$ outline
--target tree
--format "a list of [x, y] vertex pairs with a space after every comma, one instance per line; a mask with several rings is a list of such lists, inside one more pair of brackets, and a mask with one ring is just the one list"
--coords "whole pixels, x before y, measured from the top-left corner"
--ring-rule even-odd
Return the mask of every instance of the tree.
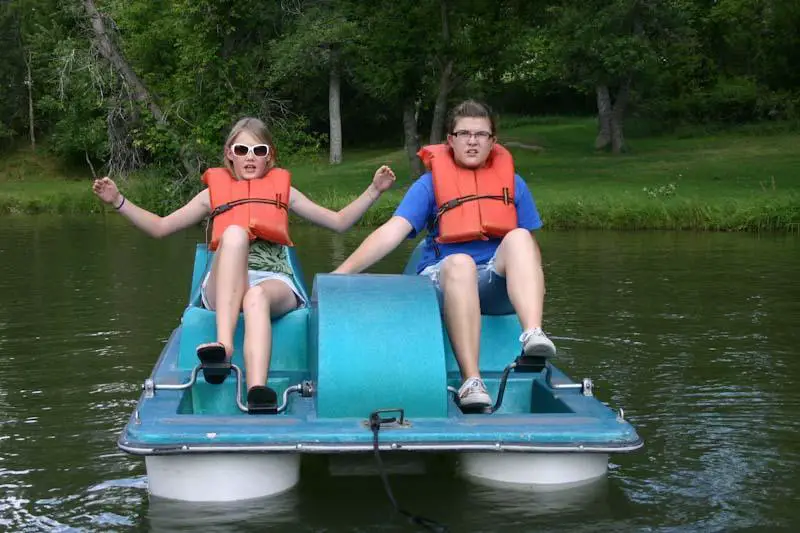
[[405, 150], [413, 178], [421, 175], [423, 170], [422, 163], [416, 155], [420, 147], [419, 134], [419, 112], [424, 99], [426, 82], [430, 72], [429, 66], [438, 49], [440, 30], [440, 3], [429, 0], [422, 2], [382, 2], [375, 4], [350, 0], [348, 4], [352, 19], [358, 26], [355, 39], [347, 45], [361, 61], [353, 67], [353, 78], [356, 85], [399, 111], [402, 118]]
[[447, 98], [451, 89], [451, 78], [453, 74], [453, 53], [451, 49], [451, 41], [447, 0], [440, 0], [442, 45], [442, 51], [436, 59], [437, 66], [440, 73], [437, 93], [431, 123], [431, 127], [429, 139], [430, 144], [438, 144], [443, 140], [445, 116], [447, 111]]
[[350, 58], [347, 53], [349, 49], [343, 45], [354, 37], [355, 25], [348, 20], [346, 13], [336, 1], [325, 2], [312, 1], [298, 4], [295, 10], [289, 12], [292, 21], [287, 30], [274, 41], [270, 49], [271, 65], [271, 84], [286, 84], [291, 80], [294, 84], [306, 82], [325, 73], [328, 79], [329, 163], [338, 165], [342, 160], [342, 137], [341, 92], [342, 77]]
[[21, 59], [27, 55], [21, 45], [21, 27], [18, 10], [14, 9], [15, 5], [8, 3], [0, 3], [0, 86], [2, 90], [0, 94], [0, 139], [15, 137], [18, 118], [18, 111], [22, 106], [23, 88], [24, 68]]
[[544, 39], [535, 41], [542, 47], [534, 52], [544, 52], [547, 58], [543, 63], [547, 69], [556, 70], [558, 78], [583, 91], [592, 91], [596, 94], [599, 128], [595, 144], [597, 150], [611, 149], [615, 155], [625, 150], [624, 120], [634, 86], [638, 82], [644, 87], [652, 80], [653, 71], [667, 66], [666, 60], [670, 59], [669, 47], [674, 41], [691, 36], [692, 30], [682, 13], [691, 8], [689, 0], [662, 2], [655, 0], [568, 0], [551, 6], [548, 11], [551, 18], [544, 30]]
[[26, 2], [16, 1], [0, 2], [0, 88], [0, 133], [0, 138], [8, 138], [27, 133], [31, 146], [35, 147], [38, 122], [36, 101], [41, 92], [46, 89], [47, 74], [43, 68], [44, 60], [48, 55], [43, 48], [43, 35], [50, 41], [59, 33], [52, 30], [59, 17], [50, 17], [50, 11], [57, 8], [52, 0], [27, 0]]
[[515, 49], [517, 36], [524, 34], [526, 29], [536, 24], [540, 9], [539, 3], [528, 0], [497, 0], [493, 2], [450, 2], [439, 0], [440, 13], [441, 37], [434, 48], [435, 52], [431, 59], [433, 75], [422, 82], [434, 86], [434, 105], [431, 123], [430, 142], [434, 144], [442, 141], [449, 96], [455, 92], [468, 97], [483, 98], [485, 94], [501, 91], [498, 87], [505, 73], [517, 67], [520, 55], [509, 51]]

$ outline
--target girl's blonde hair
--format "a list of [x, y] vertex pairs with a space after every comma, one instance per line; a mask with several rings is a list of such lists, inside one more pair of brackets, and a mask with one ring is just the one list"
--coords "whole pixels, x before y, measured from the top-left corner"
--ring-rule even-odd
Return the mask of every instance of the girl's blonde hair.
[[227, 156], [227, 152], [236, 137], [243, 132], [247, 132], [254, 136], [260, 142], [269, 145], [269, 154], [267, 164], [268, 170], [275, 166], [277, 158], [277, 151], [275, 147], [273, 139], [266, 125], [261, 120], [251, 117], [246, 117], [239, 120], [232, 128], [225, 142], [223, 149], [223, 164], [230, 172], [234, 176], [238, 179], [234, 171], [232, 162]]

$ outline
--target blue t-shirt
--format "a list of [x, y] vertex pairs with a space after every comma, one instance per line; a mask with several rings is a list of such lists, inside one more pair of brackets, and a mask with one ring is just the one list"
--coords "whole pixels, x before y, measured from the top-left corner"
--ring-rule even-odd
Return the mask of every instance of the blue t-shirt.
[[[435, 219], [437, 208], [433, 187], [432, 174], [428, 172], [420, 177], [409, 189], [393, 215], [406, 219], [413, 228], [408, 237], [413, 238], [424, 229], [428, 229], [428, 224]], [[425, 237], [423, 252], [419, 263], [416, 268], [417, 274], [428, 266], [436, 263], [450, 254], [463, 253], [470, 255], [478, 265], [491, 260], [502, 239], [479, 240], [461, 243], [444, 244], [434, 243], [434, 238], [438, 236], [438, 226]], [[542, 223], [533, 198], [527, 185], [520, 176], [515, 174], [515, 184], [514, 203], [517, 211], [518, 227], [533, 230], [541, 228]], [[440, 256], [437, 257], [434, 245], [438, 246]]]

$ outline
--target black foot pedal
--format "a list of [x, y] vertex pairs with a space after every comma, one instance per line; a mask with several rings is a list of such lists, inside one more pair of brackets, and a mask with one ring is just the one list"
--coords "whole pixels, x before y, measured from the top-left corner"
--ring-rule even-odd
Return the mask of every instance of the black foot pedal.
[[197, 355], [202, 364], [203, 375], [206, 381], [210, 384], [222, 384], [231, 371], [231, 363], [227, 359], [225, 348], [221, 343], [214, 343], [212, 344], [204, 345], [197, 347]]
[[248, 414], [278, 414], [277, 395], [273, 389], [265, 386], [253, 386], [248, 390], [247, 397]]
[[513, 368], [517, 372], [541, 372], [547, 366], [548, 357], [538, 356], [525, 356], [524, 354], [520, 354], [515, 361], [516, 366]]
[[465, 414], [492, 414], [492, 406], [476, 405], [468, 406], [464, 406], [457, 402], [456, 403], [460, 410]]

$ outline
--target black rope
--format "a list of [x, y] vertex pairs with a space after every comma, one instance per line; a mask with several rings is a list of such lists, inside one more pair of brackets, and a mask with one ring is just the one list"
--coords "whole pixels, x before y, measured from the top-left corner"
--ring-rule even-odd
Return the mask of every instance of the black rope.
[[495, 404], [491, 408], [491, 413], [498, 411], [502, 404], [507, 383], [510, 371], [516, 367], [516, 361], [514, 363], [507, 365], [504, 369], [501, 379], [496, 400]]
[[435, 521], [409, 512], [400, 507], [394, 496], [380, 455], [379, 444], [379, 431], [382, 424], [394, 422], [394, 418], [385, 419], [381, 418], [377, 412], [373, 412], [370, 416], [370, 428], [373, 433], [373, 447], [379, 471], [385, 490], [390, 501], [396, 512], [401, 514], [408, 518], [410, 522], [427, 530], [441, 533], [445, 533], [449, 531], [446, 526]]

